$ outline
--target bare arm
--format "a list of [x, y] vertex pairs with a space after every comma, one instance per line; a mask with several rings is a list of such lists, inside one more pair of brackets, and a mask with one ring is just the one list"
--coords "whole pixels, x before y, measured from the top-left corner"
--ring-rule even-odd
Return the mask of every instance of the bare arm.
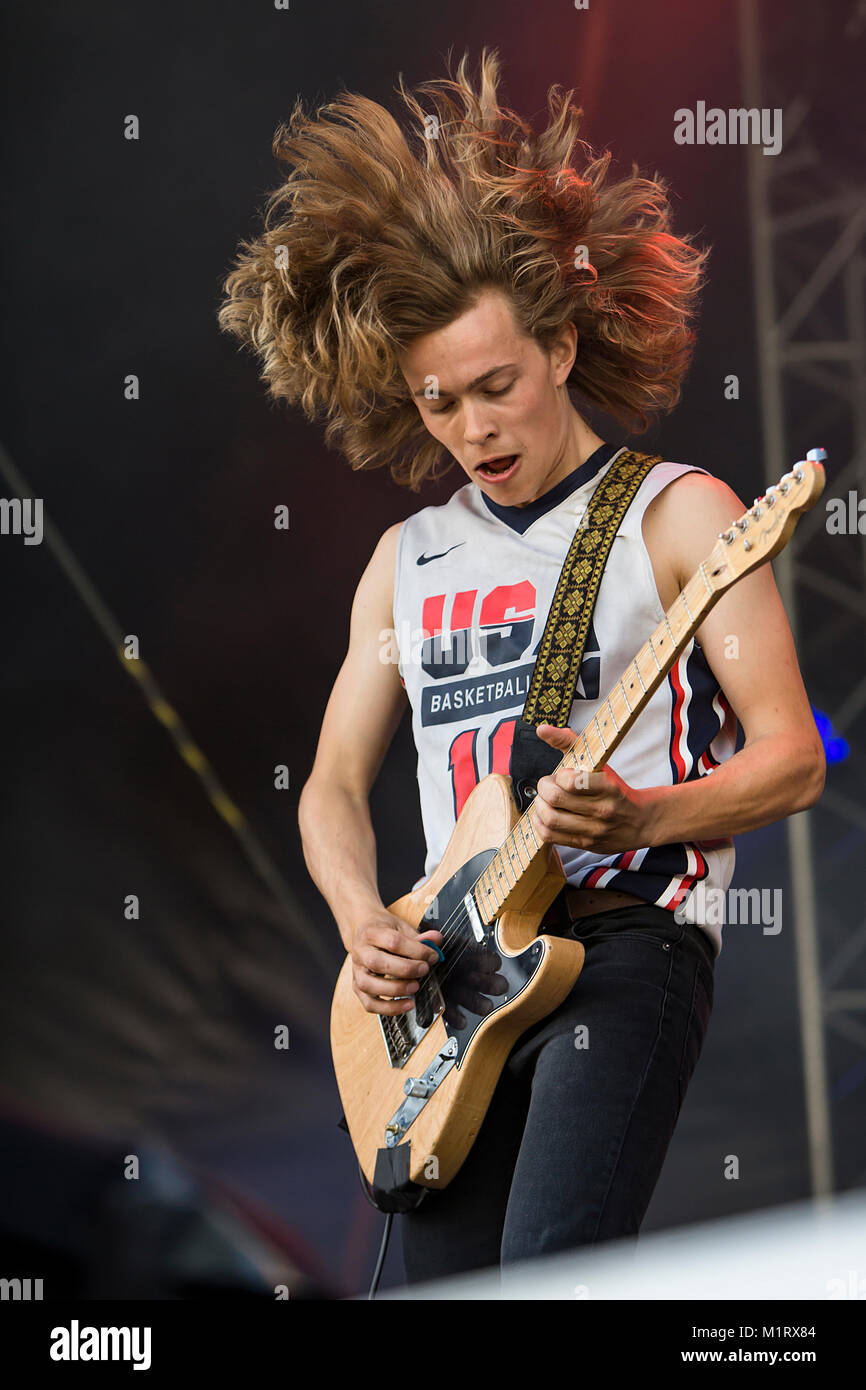
[[[798, 665], [792, 635], [769, 563], [742, 579], [720, 599], [697, 633], [709, 664], [743, 726], [746, 745], [707, 777], [656, 791], [654, 843], [738, 834], [760, 827], [815, 804], [824, 786], [825, 758]], [[716, 539], [746, 507], [722, 481], [688, 474], [664, 495], [666, 533], [675, 538], [674, 566], [678, 587], [682, 587]]]
[[[299, 821], [303, 850], [309, 873], [331, 908], [346, 950], [354, 956], [356, 990], [367, 1008], [383, 1013], [404, 1012], [412, 1003], [395, 1002], [398, 995], [415, 992], [419, 975], [426, 973], [426, 962], [438, 959], [410, 928], [388, 913], [377, 888], [376, 844], [369, 808], [369, 794], [407, 703], [395, 661], [380, 659], [393, 626], [393, 575], [399, 523], [384, 532], [359, 583], [352, 605], [349, 646], [326, 707], [313, 767], [299, 800]], [[442, 934], [426, 933], [438, 941]]]

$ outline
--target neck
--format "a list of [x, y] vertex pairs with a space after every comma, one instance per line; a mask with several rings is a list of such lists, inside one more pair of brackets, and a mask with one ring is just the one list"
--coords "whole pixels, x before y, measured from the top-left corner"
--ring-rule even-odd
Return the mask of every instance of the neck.
[[531, 496], [513, 505], [521, 507], [527, 506], [552, 488], [582, 465], [604, 442], [583, 420], [576, 410], [569, 404], [570, 416], [567, 422], [565, 437], [550, 470]]

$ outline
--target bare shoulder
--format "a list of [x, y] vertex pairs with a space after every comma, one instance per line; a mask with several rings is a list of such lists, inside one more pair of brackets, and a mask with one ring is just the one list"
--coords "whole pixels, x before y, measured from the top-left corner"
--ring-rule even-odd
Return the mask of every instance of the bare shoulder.
[[394, 575], [397, 546], [403, 521], [390, 525], [381, 535], [358, 584], [353, 604], [353, 621], [369, 610], [381, 617], [388, 616], [389, 623], [393, 607]]
[[713, 548], [720, 532], [727, 529], [747, 508], [735, 492], [721, 479], [705, 473], [689, 472], [671, 480], [647, 506], [642, 520], [643, 534], [659, 579], [663, 573], [675, 583], [677, 592]]
[[669, 524], [682, 523], [691, 520], [710, 525], [740, 516], [745, 509], [744, 504], [735, 492], [721, 479], [710, 474], [692, 471], [680, 475], [669, 482], [647, 506], [646, 515], [664, 518]]

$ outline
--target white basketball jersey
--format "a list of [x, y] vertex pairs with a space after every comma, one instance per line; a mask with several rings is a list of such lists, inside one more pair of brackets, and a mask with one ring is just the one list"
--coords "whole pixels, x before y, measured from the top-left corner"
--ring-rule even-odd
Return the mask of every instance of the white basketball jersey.
[[[471, 789], [490, 772], [508, 773], [512, 735], [524, 705], [548, 612], [567, 552], [597, 484], [623, 451], [607, 443], [561, 482], [524, 508], [496, 503], [471, 482], [459, 488], [445, 504], [423, 508], [405, 520], [398, 536], [394, 581], [394, 620], [401, 678], [411, 704], [421, 811], [428, 855], [417, 886], [435, 870]], [[735, 751], [737, 721], [699, 645], [693, 637], [609, 761], [612, 769], [634, 788], [668, 785], [707, 775]], [[635, 495], [611, 546], [588, 633], [568, 725], [578, 733], [590, 722], [607, 694], [664, 615], [640, 524], [647, 505], [669, 482], [696, 468], [664, 461], [652, 468]], [[700, 902], [720, 901], [715, 893], [692, 894], [697, 883], [726, 892], [735, 868], [732, 839], [633, 848], [613, 855], [556, 845], [569, 883], [579, 887], [604, 887], [626, 891], [698, 923], [721, 952], [721, 926], [701, 919]]]

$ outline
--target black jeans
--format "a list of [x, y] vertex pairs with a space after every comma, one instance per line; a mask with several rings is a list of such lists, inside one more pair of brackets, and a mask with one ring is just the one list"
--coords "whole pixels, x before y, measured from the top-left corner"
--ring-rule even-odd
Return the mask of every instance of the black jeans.
[[714, 950], [701, 928], [676, 922], [672, 912], [650, 905], [634, 905], [578, 919], [561, 930], [581, 940], [587, 949], [582, 972], [569, 995], [555, 1011], [521, 1036], [511, 1051], [475, 1143], [457, 1175], [445, 1189], [430, 1192], [415, 1211], [400, 1216], [407, 1283], [411, 1284], [621, 1237], [636, 1236], [653, 1193], [708, 1026], [714, 991]]

